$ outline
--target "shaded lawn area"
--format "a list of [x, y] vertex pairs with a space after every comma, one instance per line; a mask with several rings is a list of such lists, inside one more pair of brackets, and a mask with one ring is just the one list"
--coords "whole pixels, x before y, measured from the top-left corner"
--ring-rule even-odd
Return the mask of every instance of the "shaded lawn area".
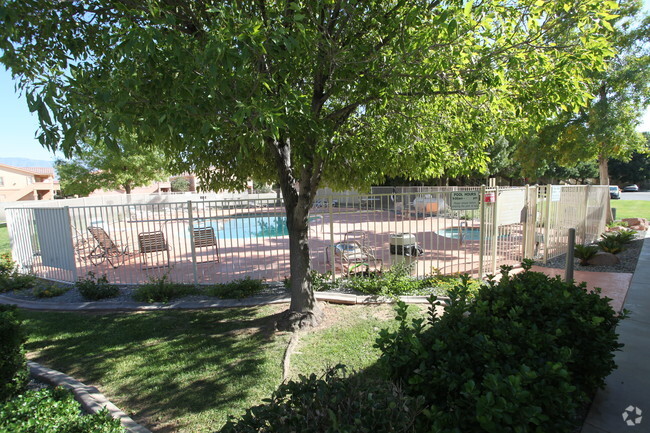
[[230, 415], [240, 415], [249, 407], [269, 396], [282, 380], [282, 358], [289, 339], [289, 334], [274, 334], [272, 326], [278, 315], [286, 306], [271, 306], [203, 311], [179, 311], [97, 314], [22, 311], [28, 337], [27, 349], [30, 359], [66, 373], [87, 384], [96, 386], [113, 402], [138, 422], [156, 432], [211, 432], [221, 427]]
[[[291, 358], [291, 379], [297, 379], [299, 374], [307, 376], [312, 373], [321, 374], [327, 369], [335, 366], [340, 363], [346, 365], [349, 373], [370, 368], [365, 373], [370, 375], [379, 374], [376, 362], [380, 355], [380, 349], [373, 347], [381, 329], [387, 328], [393, 330], [397, 329], [398, 323], [395, 319], [395, 311], [393, 305], [340, 305], [326, 304], [326, 316], [323, 323], [319, 327], [301, 335], [299, 341]], [[427, 306], [410, 306], [411, 317], [415, 317], [418, 311], [425, 313]]]
[[11, 247], [8, 232], [8, 227], [6, 226], [0, 226], [0, 254], [5, 253], [10, 253], [11, 251]]
[[616, 209], [616, 219], [631, 218], [645, 218], [650, 220], [650, 201], [638, 200], [611, 200], [611, 207]]
[[[281, 384], [283, 357], [291, 334], [273, 332], [273, 324], [286, 305], [204, 311], [169, 311], [101, 314], [93, 313], [62, 313], [21, 311], [29, 338], [27, 345], [30, 359], [70, 375], [88, 385], [96, 386], [113, 402], [138, 422], [155, 432], [215, 432], [226, 422], [229, 415], [240, 416], [249, 407], [262, 403]], [[393, 305], [351, 306], [324, 304], [325, 319], [318, 328], [301, 333], [291, 359], [291, 378], [314, 373], [321, 377], [326, 368], [342, 363], [349, 367], [349, 372], [367, 369], [364, 373], [370, 378], [380, 373], [376, 363], [380, 353], [373, 345], [382, 328], [397, 329]], [[427, 306], [411, 306], [411, 311], [425, 313]]]

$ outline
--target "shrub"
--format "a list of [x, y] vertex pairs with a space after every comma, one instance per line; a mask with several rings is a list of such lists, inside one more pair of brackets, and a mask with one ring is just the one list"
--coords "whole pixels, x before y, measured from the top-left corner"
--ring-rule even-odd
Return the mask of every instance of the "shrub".
[[622, 245], [626, 245], [635, 240], [637, 236], [637, 232], [635, 230], [627, 229], [625, 230], [620, 230], [620, 231], [604, 233], [601, 235], [603, 239], [613, 239]]
[[576, 258], [580, 259], [580, 264], [586, 267], [589, 263], [587, 262], [592, 258], [598, 253], [599, 249], [597, 246], [589, 245], [576, 245], [575, 247], [574, 254]]
[[20, 320], [16, 316], [16, 308], [12, 306], [0, 305], [0, 402], [5, 401], [23, 390], [28, 380], [28, 374], [24, 350], [25, 337]]
[[166, 274], [163, 278], [155, 279], [151, 279], [149, 283], [139, 286], [133, 294], [133, 298], [137, 301], [144, 302], [168, 302], [173, 299], [198, 293], [198, 289], [192, 285], [171, 282]]
[[[432, 275], [425, 276], [424, 278], [415, 278], [410, 275], [410, 266], [406, 264], [396, 264], [391, 269], [386, 272], [380, 273], [372, 273], [368, 275], [355, 275], [339, 282], [340, 285], [366, 294], [393, 297], [404, 295], [431, 295], [446, 296], [449, 290], [460, 281], [459, 275], [441, 275], [437, 272]], [[480, 284], [478, 280], [471, 280], [470, 284], [472, 291], [476, 290]]]
[[32, 288], [36, 280], [36, 278], [32, 275], [19, 273], [15, 262], [11, 259], [11, 255], [8, 253], [0, 254], [0, 293], [12, 290], [20, 290]]
[[263, 290], [265, 284], [260, 280], [252, 279], [248, 277], [246, 278], [237, 280], [227, 283], [213, 285], [206, 288], [207, 294], [223, 299], [236, 299], [254, 296]]
[[622, 227], [628, 227], [628, 223], [624, 221], [619, 220], [615, 220], [608, 223], [605, 225], [609, 228]]
[[314, 374], [281, 385], [266, 404], [251, 408], [238, 420], [232, 419], [221, 429], [221, 433], [247, 433], [272, 431], [337, 433], [342, 432], [413, 432], [413, 420], [421, 410], [421, 399], [413, 399], [404, 395], [399, 388], [386, 381], [368, 382], [357, 376], [345, 377], [343, 366], [339, 365], [319, 378]]
[[75, 286], [79, 291], [83, 298], [90, 300], [98, 300], [115, 297], [120, 293], [118, 287], [109, 283], [106, 275], [96, 278], [94, 272], [88, 272], [87, 277], [76, 282]]
[[480, 288], [473, 302], [468, 298], [467, 276], [450, 294], [450, 303], [442, 317], [437, 317], [432, 305], [427, 325], [422, 318], [408, 322], [405, 304], [399, 304], [397, 318], [401, 326], [394, 332], [382, 331], [376, 345], [382, 350], [381, 362], [388, 370], [392, 378], [405, 384], [405, 392], [412, 396], [423, 396], [429, 408], [418, 422], [426, 426], [426, 431], [456, 431], [525, 432], [530, 431], [571, 432], [580, 421], [578, 415], [596, 389], [604, 385], [604, 379], [615, 367], [613, 352], [621, 347], [614, 329], [620, 319], [605, 299], [597, 293], [588, 293], [582, 285], [576, 285], [530, 271], [531, 262], [526, 260], [524, 273], [508, 277], [509, 268], [503, 267], [501, 280]]
[[598, 247], [602, 250], [609, 253], [614, 254], [618, 254], [624, 250], [624, 246], [617, 238], [611, 237], [604, 237], [599, 241], [597, 243]]
[[41, 285], [33, 288], [32, 293], [35, 297], [40, 298], [50, 298], [60, 296], [64, 294], [70, 290], [70, 287], [61, 285], [55, 283], [47, 282], [43, 282]]
[[83, 415], [80, 411], [80, 405], [75, 401], [71, 392], [59, 387], [60, 388], [46, 388], [39, 390], [29, 390], [15, 399], [0, 405], [0, 431], [16, 433], [48, 432], [67, 433], [83, 433], [87, 432], [100, 433], [123, 433], [124, 429], [120, 426], [120, 421], [112, 418], [106, 410], [94, 415]]

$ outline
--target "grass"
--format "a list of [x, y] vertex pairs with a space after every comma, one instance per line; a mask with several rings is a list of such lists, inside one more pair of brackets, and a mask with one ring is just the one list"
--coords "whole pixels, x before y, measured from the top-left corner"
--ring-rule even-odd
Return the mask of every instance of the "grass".
[[617, 200], [616, 202], [612, 201], [611, 206], [612, 208], [616, 208], [616, 219], [631, 218], [645, 218], [650, 220], [650, 201], [636, 200]]
[[0, 226], [0, 254], [5, 253], [11, 253], [11, 247], [8, 232], [8, 228], [5, 224], [5, 226]]
[[[138, 422], [157, 432], [212, 432], [218, 430], [231, 415], [238, 416], [251, 406], [262, 403], [281, 382], [283, 355], [289, 340], [289, 334], [273, 332], [272, 325], [286, 305], [204, 311], [162, 311], [158, 312], [95, 314], [83, 313], [21, 312], [29, 336], [27, 349], [32, 360], [66, 373], [87, 384], [96, 386], [113, 402]], [[380, 329], [386, 326], [396, 327], [392, 306], [340, 306], [326, 305], [326, 317], [322, 326], [301, 335], [291, 359], [291, 376], [314, 373], [321, 374], [326, 367], [342, 363], [357, 370], [375, 365], [380, 352], [372, 347]]]
[[[357, 306], [327, 305], [325, 323], [320, 327], [301, 335], [291, 360], [291, 378], [297, 378], [299, 374], [305, 375], [321, 372], [340, 363], [349, 368], [357, 371], [368, 368], [374, 369], [380, 353], [379, 349], [373, 347], [380, 330], [384, 328], [396, 329], [397, 323], [394, 319], [395, 315], [393, 305], [382, 305]], [[411, 306], [414, 310], [419, 307]]]
[[211, 432], [221, 427], [230, 415], [240, 415], [253, 404], [258, 404], [278, 386], [282, 378], [282, 359], [289, 335], [272, 333], [272, 324], [282, 306], [266, 306], [257, 308], [228, 309], [211, 311], [181, 311], [103, 314], [22, 312], [29, 338], [26, 346], [32, 360], [66, 373], [85, 383], [96, 385], [110, 400], [140, 423], [159, 432]]

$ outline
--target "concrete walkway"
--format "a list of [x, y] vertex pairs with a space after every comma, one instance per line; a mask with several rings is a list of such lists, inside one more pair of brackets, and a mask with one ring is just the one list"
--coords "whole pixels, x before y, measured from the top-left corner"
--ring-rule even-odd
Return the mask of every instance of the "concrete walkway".
[[650, 433], [650, 240], [650, 232], [648, 230], [624, 306], [630, 313], [630, 317], [618, 325], [619, 341], [625, 345], [615, 358], [618, 367], [606, 380], [606, 388], [598, 392], [594, 400], [581, 433], [617, 433], [621, 432], [638, 433]]

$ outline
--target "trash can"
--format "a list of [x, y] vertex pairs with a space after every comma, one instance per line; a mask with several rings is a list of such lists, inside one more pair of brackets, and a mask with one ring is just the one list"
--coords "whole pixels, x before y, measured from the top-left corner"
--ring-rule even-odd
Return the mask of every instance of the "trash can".
[[415, 273], [415, 266], [413, 265], [417, 257], [422, 254], [422, 250], [417, 243], [415, 235], [411, 233], [399, 233], [390, 235], [390, 245], [391, 265], [402, 264], [411, 268], [410, 272]]

